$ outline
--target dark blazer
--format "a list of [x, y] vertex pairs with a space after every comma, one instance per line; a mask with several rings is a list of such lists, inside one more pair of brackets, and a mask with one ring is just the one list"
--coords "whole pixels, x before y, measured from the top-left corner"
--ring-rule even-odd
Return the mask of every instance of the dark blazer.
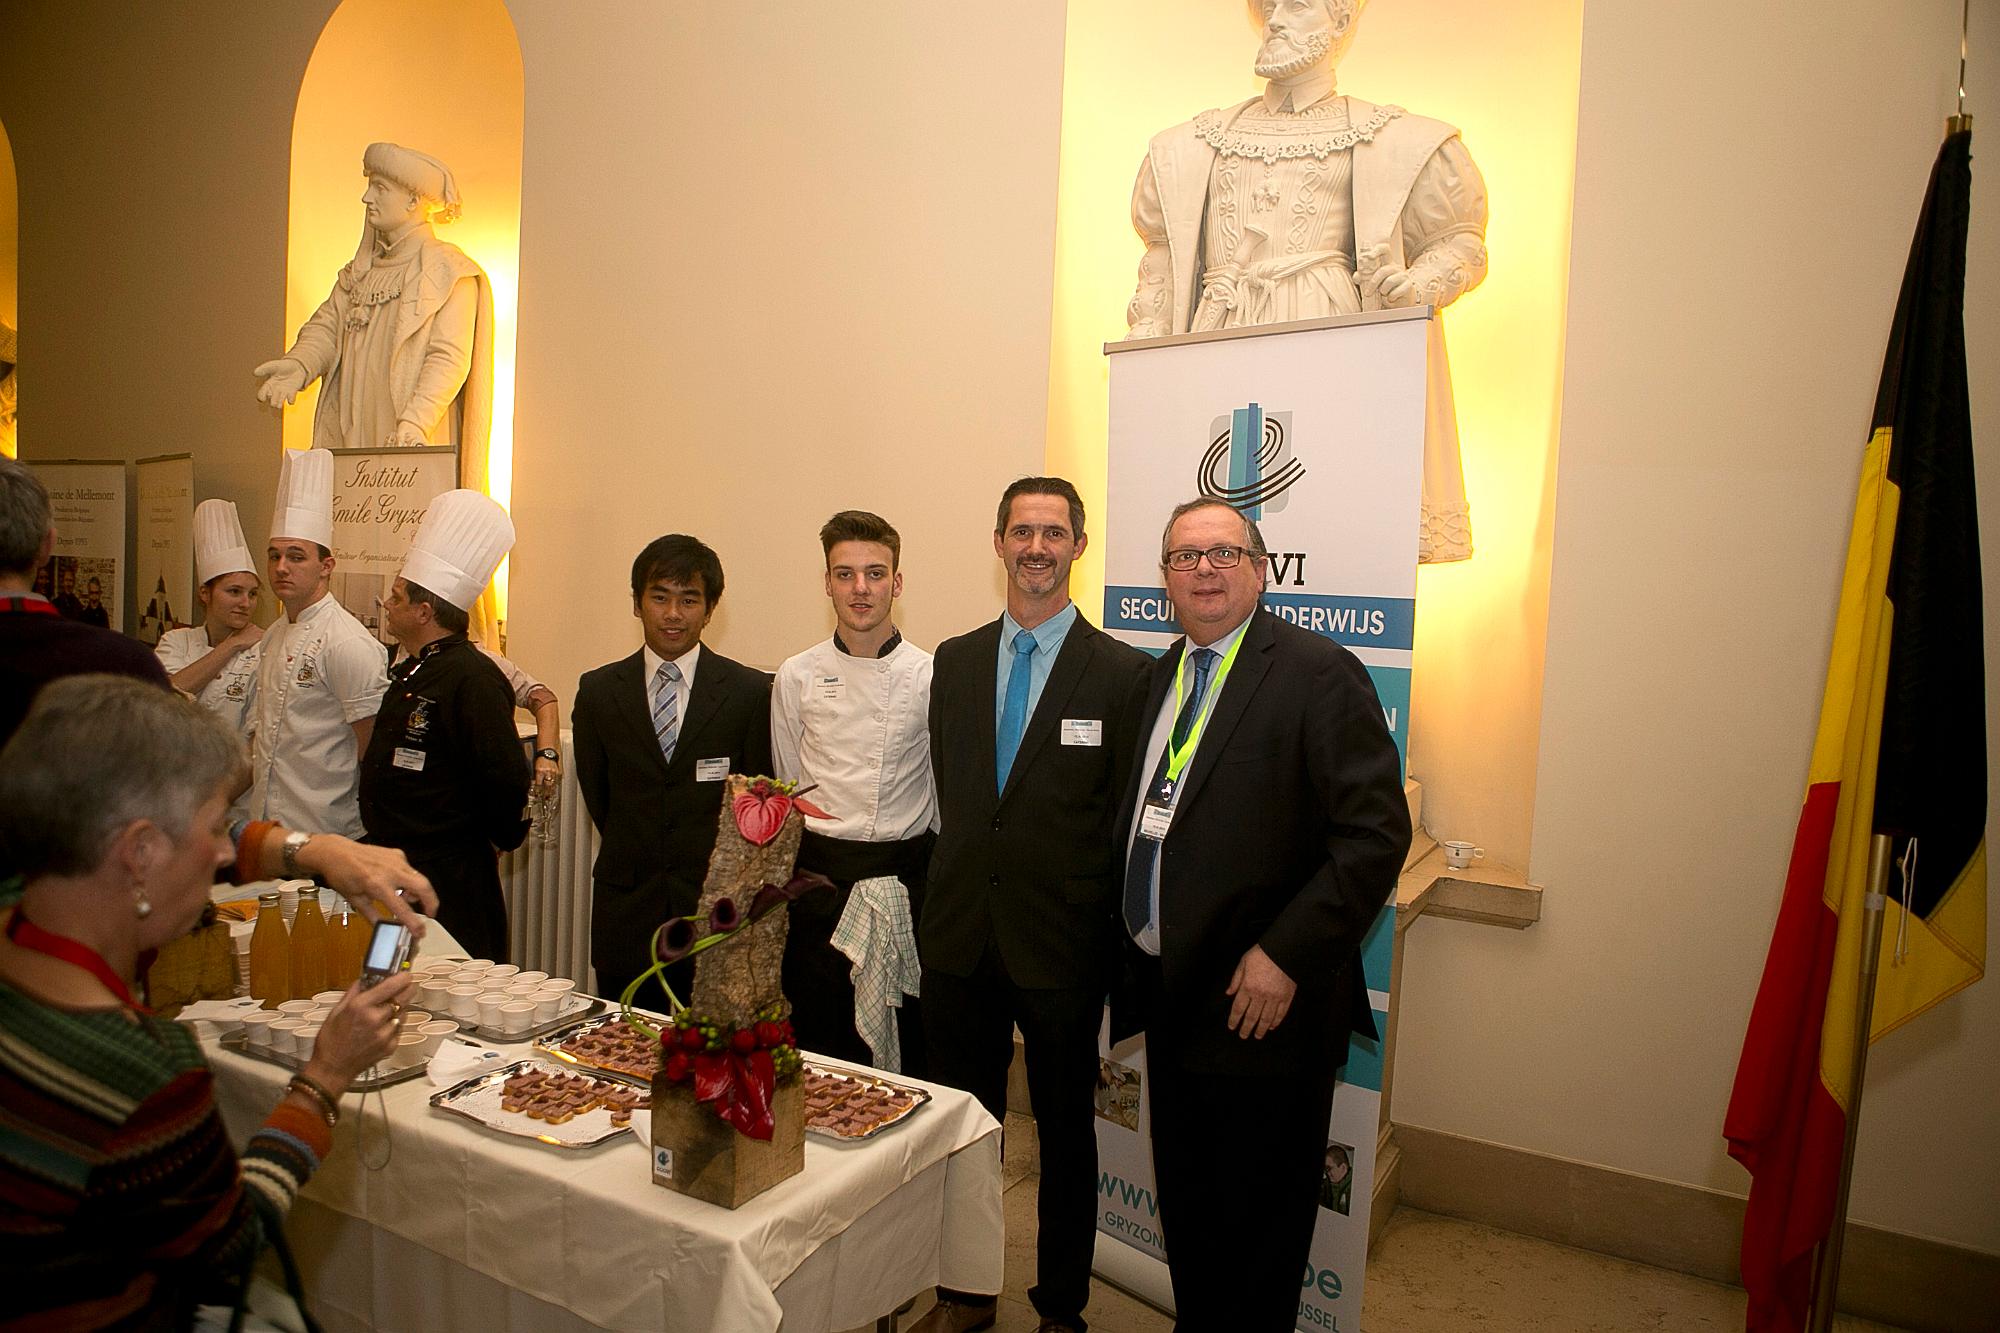
[[593, 872], [592, 962], [601, 972], [632, 976], [651, 965], [648, 946], [653, 932], [668, 915], [694, 911], [717, 835], [723, 782], [695, 780], [697, 760], [726, 756], [730, 772], [757, 775], [770, 773], [769, 710], [770, 676], [727, 658], [703, 645], [671, 765], [662, 755], [653, 729], [641, 651], [582, 676], [572, 711], [573, 743], [578, 784], [602, 842]]
[[[1145, 1014], [1131, 1014], [1124, 994], [1114, 1003], [1116, 1032], [1145, 1025], [1150, 1039], [1170, 1042], [1182, 1067], [1216, 1073], [1280, 1074], [1308, 1060], [1328, 1069], [1344, 1055], [1349, 1030], [1375, 1035], [1359, 956], [1362, 939], [1393, 890], [1411, 844], [1411, 829], [1396, 751], [1367, 671], [1348, 650], [1259, 609], [1254, 615], [1189, 769], [1161, 852], [1161, 990]], [[1228, 984], [1242, 955], [1257, 943], [1298, 984], [1298, 992], [1284, 1021], [1260, 1040], [1246, 1040], [1227, 1030]], [[1139, 745], [1143, 749], [1172, 684], [1184, 641], [1178, 641], [1154, 664]], [[1136, 752], [1118, 826], [1121, 855], [1154, 757]]]
[[[935, 656], [929, 722], [941, 827], [929, 869], [918, 944], [923, 966], [954, 976], [973, 976], [989, 939], [995, 939], [1011, 981], [1030, 988], [1107, 987], [1114, 960], [1122, 861], [1112, 844], [1118, 802], [1134, 747], [1149, 658], [1094, 627], [1079, 615], [1066, 636], [1027, 726], [1004, 793], [995, 785], [995, 708], [1000, 620], [940, 644]], [[1060, 724], [1066, 719], [1101, 721], [1102, 745], [1063, 745]]]

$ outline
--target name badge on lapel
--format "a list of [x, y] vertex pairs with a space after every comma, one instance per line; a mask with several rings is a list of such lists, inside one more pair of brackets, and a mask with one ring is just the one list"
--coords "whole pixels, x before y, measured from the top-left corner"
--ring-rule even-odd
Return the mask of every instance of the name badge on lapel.
[[702, 759], [696, 762], [696, 780], [703, 782], [724, 780], [729, 776], [730, 762], [728, 756]]
[[844, 698], [846, 680], [842, 676], [824, 675], [813, 678], [813, 692], [821, 700], [837, 702]]
[[1066, 718], [1061, 721], [1061, 744], [1068, 746], [1081, 746], [1098, 747], [1102, 745], [1103, 724], [1101, 719], [1082, 719]]
[[393, 752], [392, 763], [395, 768], [421, 772], [424, 768], [426, 756], [422, 750], [405, 747], [396, 747]]

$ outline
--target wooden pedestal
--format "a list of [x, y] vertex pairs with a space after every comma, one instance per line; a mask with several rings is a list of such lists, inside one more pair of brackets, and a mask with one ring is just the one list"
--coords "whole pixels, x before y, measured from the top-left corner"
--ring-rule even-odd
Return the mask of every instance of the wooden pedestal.
[[803, 1091], [797, 1078], [777, 1088], [773, 1107], [775, 1127], [771, 1141], [750, 1139], [717, 1117], [712, 1108], [696, 1101], [691, 1083], [671, 1083], [656, 1078], [652, 1106], [653, 1183], [713, 1204], [733, 1208], [804, 1169]]

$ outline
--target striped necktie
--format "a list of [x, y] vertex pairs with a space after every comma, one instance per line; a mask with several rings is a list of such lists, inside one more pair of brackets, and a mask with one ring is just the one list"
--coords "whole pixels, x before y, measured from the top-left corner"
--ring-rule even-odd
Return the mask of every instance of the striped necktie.
[[659, 745], [665, 761], [671, 763], [678, 736], [678, 699], [681, 671], [675, 663], [664, 662], [656, 674], [652, 718]]

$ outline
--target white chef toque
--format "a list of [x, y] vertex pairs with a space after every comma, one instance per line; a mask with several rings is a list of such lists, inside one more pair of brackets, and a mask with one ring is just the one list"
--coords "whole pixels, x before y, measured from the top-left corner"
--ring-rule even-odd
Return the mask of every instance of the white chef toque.
[[515, 540], [515, 529], [505, 508], [485, 494], [461, 488], [439, 496], [431, 502], [401, 572], [405, 581], [421, 586], [461, 610], [470, 610]]
[[258, 573], [242, 529], [236, 504], [221, 498], [202, 501], [195, 509], [193, 519], [193, 538], [197, 585], [204, 585], [223, 575], [236, 572]]
[[309, 541], [331, 549], [334, 466], [333, 454], [321, 448], [303, 451], [286, 450], [283, 455], [270, 537]]

